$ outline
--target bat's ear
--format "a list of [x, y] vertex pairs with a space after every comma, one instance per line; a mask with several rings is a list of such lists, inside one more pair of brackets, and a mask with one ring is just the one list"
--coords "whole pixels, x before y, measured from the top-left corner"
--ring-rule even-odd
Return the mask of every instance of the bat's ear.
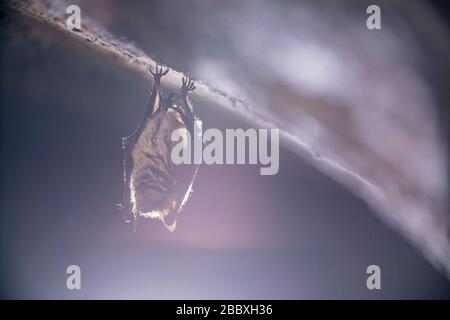
[[174, 232], [176, 228], [176, 220], [174, 220], [171, 224], [167, 224], [164, 219], [163, 217], [162, 219], [161, 219], [164, 225], [170, 232]]
[[[172, 200], [168, 209], [168, 212], [160, 212], [160, 219], [165, 227], [171, 232], [174, 232], [176, 228], [176, 222], [178, 214], [179, 208], [179, 206], [176, 200]], [[167, 217], [170, 222], [167, 222]]]

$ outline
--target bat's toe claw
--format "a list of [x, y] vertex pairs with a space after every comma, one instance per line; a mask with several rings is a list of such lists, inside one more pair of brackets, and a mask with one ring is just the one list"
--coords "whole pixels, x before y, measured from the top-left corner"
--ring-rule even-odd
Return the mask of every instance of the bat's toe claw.
[[160, 78], [165, 75], [171, 70], [167, 67], [164, 70], [164, 67], [158, 63], [156, 63], [155, 67], [155, 71], [152, 71], [150, 67], [149, 70], [149, 72], [156, 78]]
[[183, 94], [187, 94], [187, 93], [196, 89], [195, 84], [195, 82], [186, 76], [182, 78], [182, 86], [181, 90]]

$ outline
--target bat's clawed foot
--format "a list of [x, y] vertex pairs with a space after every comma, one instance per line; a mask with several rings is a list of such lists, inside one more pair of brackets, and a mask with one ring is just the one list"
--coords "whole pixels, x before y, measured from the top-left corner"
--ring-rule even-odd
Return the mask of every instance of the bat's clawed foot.
[[150, 67], [149, 70], [149, 71], [153, 76], [154, 78], [159, 79], [160, 79], [169, 72], [169, 68], [164, 69], [164, 67], [162, 65], [158, 64], [156, 64], [155, 68], [155, 72], [152, 71]]
[[186, 95], [190, 92], [195, 90], [196, 89], [194, 81], [186, 77], [183, 77], [182, 80], [182, 85], [181, 90], [182, 94]]

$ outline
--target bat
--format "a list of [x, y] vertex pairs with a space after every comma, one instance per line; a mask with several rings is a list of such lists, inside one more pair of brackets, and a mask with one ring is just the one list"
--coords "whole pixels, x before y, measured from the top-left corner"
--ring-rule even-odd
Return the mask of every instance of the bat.
[[194, 82], [185, 76], [182, 80], [181, 93], [172, 93], [165, 99], [161, 93], [161, 78], [170, 71], [156, 64], [155, 71], [149, 70], [154, 79], [153, 88], [150, 99], [140, 122], [132, 134], [122, 138], [123, 164], [123, 181], [124, 185], [122, 203], [117, 206], [125, 213], [126, 222], [134, 221], [134, 231], [139, 220], [143, 218], [159, 219], [170, 232], [175, 230], [177, 217], [189, 197], [198, 168], [198, 164], [174, 164], [171, 158], [171, 151], [176, 142], [170, 140], [171, 134], [174, 130], [180, 129], [187, 134], [182, 138], [186, 143], [189, 135], [194, 138], [194, 127], [201, 128], [201, 122], [195, 115], [187, 95], [195, 89]]

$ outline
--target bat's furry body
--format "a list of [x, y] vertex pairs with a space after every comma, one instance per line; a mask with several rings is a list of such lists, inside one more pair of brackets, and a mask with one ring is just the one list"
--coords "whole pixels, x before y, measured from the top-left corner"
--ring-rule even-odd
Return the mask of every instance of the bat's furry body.
[[[147, 107], [143, 118], [133, 134], [123, 138], [124, 170], [124, 191], [121, 208], [126, 210], [126, 214], [136, 222], [141, 217], [159, 218], [171, 232], [176, 228], [176, 218], [191, 191], [192, 183], [199, 165], [182, 164], [176, 166], [171, 159], [171, 151], [176, 142], [171, 141], [170, 137], [173, 131], [180, 128], [190, 132], [192, 138], [194, 126], [201, 126], [201, 122], [194, 116], [192, 108], [186, 95], [195, 89], [193, 82], [187, 79], [183, 79], [181, 94], [172, 94], [164, 100], [161, 95], [161, 78], [168, 72], [158, 67], [155, 73], [151, 72], [154, 77], [154, 83], [149, 105]], [[188, 139], [187, 135], [182, 139]], [[171, 222], [167, 223], [168, 218]]]

